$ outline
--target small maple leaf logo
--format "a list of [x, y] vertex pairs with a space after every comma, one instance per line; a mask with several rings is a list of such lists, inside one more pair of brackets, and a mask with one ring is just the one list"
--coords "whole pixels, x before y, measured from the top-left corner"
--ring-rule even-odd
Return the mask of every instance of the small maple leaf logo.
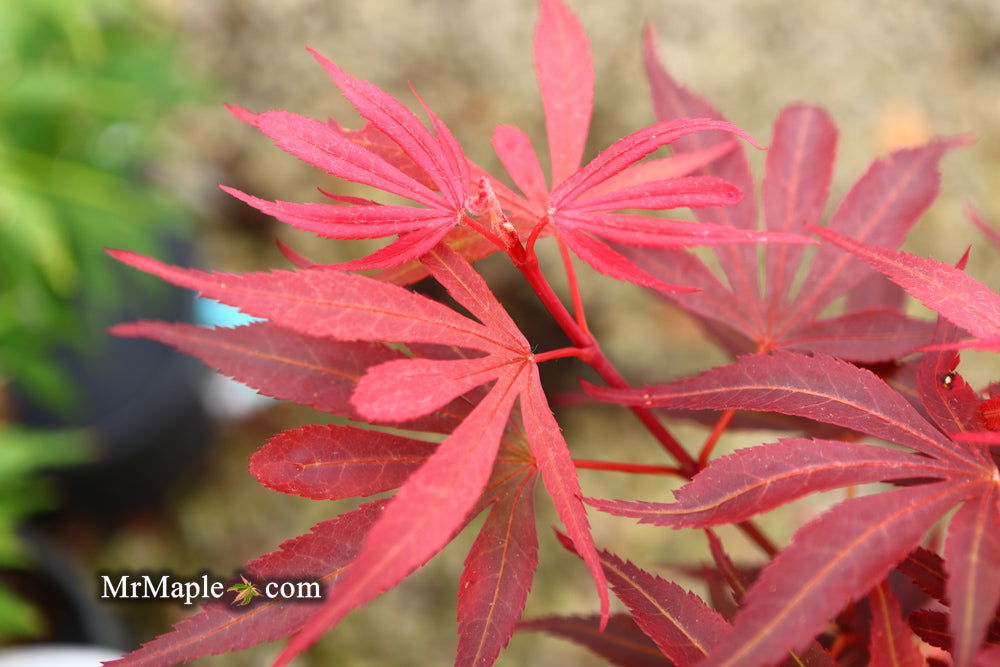
[[241, 575], [242, 582], [235, 584], [226, 590], [237, 592], [232, 604], [239, 604], [243, 606], [250, 604], [254, 597], [260, 594], [259, 590], [245, 576]]

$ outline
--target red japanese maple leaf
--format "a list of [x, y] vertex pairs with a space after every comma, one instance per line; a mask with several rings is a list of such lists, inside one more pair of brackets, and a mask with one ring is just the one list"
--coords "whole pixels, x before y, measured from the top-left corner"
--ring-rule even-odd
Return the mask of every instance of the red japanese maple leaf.
[[[705, 263], [689, 254], [661, 248], [628, 248], [621, 251], [650, 275], [663, 282], [682, 282], [702, 290], [695, 294], [680, 294], [670, 297], [702, 321], [710, 333], [733, 354], [780, 349], [820, 352], [867, 363], [896, 359], [930, 339], [931, 327], [903, 315], [901, 294], [881, 278], [875, 278], [863, 264], [829, 247], [820, 247], [797, 293], [792, 291], [793, 279], [805, 259], [802, 246], [777, 244], [766, 247], [763, 290], [759, 283], [757, 252], [749, 247], [726, 246], [715, 249], [729, 285], [723, 283]], [[763, 227], [767, 232], [801, 234], [821, 220], [827, 201], [837, 143], [837, 131], [827, 113], [816, 107], [796, 104], [783, 110], [776, 122], [763, 180]], [[937, 166], [944, 153], [967, 142], [965, 138], [934, 141], [922, 147], [900, 150], [872, 164], [830, 216], [826, 228], [870, 244], [894, 249], [937, 196], [940, 177]], [[744, 199], [733, 207], [697, 209], [698, 219], [752, 231], [759, 226], [754, 181], [741, 145], [694, 173], [722, 178], [743, 190]], [[660, 64], [655, 51], [655, 34], [646, 32], [646, 63], [658, 117], [664, 122], [690, 116], [724, 118], [710, 103], [679, 85]], [[704, 132], [681, 138], [672, 145], [678, 155], [700, 154], [731, 142], [727, 134]], [[820, 317], [827, 306], [847, 294], [846, 309], [840, 315]]]
[[[714, 148], [692, 158], [660, 160], [627, 168], [653, 151], [692, 133], [713, 130], [749, 137], [741, 130], [725, 122], [703, 119], [662, 122], [624, 137], [580, 169], [593, 101], [593, 79], [588, 42], [576, 18], [558, 0], [543, 0], [535, 44], [535, 59], [545, 110], [553, 168], [551, 192], [525, 134], [507, 125], [496, 131], [493, 144], [525, 199], [468, 162], [450, 131], [425, 105], [435, 131], [431, 133], [404, 105], [368, 82], [354, 78], [312, 50], [342, 93], [371, 124], [361, 132], [346, 131], [339, 126], [281, 111], [254, 113], [232, 106], [234, 114], [267, 134], [283, 149], [328, 173], [410, 199], [415, 205], [386, 205], [364, 199], [330, 196], [341, 204], [303, 204], [264, 200], [224, 186], [224, 190], [260, 210], [294, 226], [331, 238], [356, 239], [400, 235], [395, 242], [363, 259], [337, 265], [341, 270], [392, 267], [417, 259], [448, 234], [447, 243], [472, 260], [512, 243], [505, 235], [524, 240], [544, 231], [553, 232], [585, 261], [606, 275], [669, 291], [690, 291], [652, 278], [592, 235], [627, 244], [667, 247], [763, 242], [810, 243], [801, 236], [614, 213], [623, 209], [660, 209], [733, 205], [743, 196], [737, 188], [719, 178], [680, 176], [730, 149], [728, 145]], [[514, 224], [491, 218], [483, 207], [493, 195], [482, 192], [486, 180]], [[401, 268], [382, 277], [397, 282], [411, 282], [423, 273]], [[486, 221], [469, 212], [487, 213]]]
[[742, 130], [722, 121], [680, 118], [654, 125], [634, 133], [611, 145], [585, 166], [580, 167], [593, 105], [594, 78], [588, 41], [576, 17], [558, 0], [541, 0], [541, 15], [534, 43], [535, 66], [545, 114], [552, 176], [548, 184], [533, 146], [521, 129], [503, 125], [494, 132], [493, 146], [521, 194], [514, 193], [495, 180], [491, 183], [504, 207], [519, 228], [553, 234], [583, 260], [604, 275], [669, 292], [692, 290], [652, 277], [597, 237], [622, 244], [673, 248], [691, 246], [763, 242], [808, 243], [800, 236], [782, 233], [764, 233], [722, 225], [702, 224], [647, 216], [613, 213], [625, 209], [697, 208], [735, 205], [743, 195], [735, 186], [712, 176], [687, 177], [683, 175], [731, 150], [729, 142], [694, 155], [634, 163], [659, 148], [692, 134], [710, 131], [735, 134], [753, 142]]
[[[850, 601], [872, 590], [918, 543], [930, 527], [957, 506], [944, 551], [954, 566], [947, 586], [956, 611], [951, 617], [956, 664], [969, 665], [1000, 597], [1000, 540], [991, 526], [1000, 525], [1000, 473], [986, 450], [948, 435], [983, 428], [978, 396], [954, 370], [959, 360], [957, 351], [929, 352], [920, 364], [916, 383], [921, 405], [931, 422], [873, 373], [819, 353], [811, 357], [779, 350], [769, 355], [751, 355], [693, 378], [639, 390], [617, 390], [588, 386], [588, 391], [602, 399], [648, 406], [694, 409], [735, 409], [776, 412], [833, 424], [901, 445], [917, 453], [852, 442], [791, 438], [739, 451], [714, 461], [676, 494], [676, 503], [593, 500], [588, 502], [601, 510], [658, 525], [702, 527], [739, 522], [813, 492], [874, 482], [909, 480], [906, 488], [845, 501], [800, 529], [789, 545], [764, 570], [751, 588], [729, 634], [721, 639], [704, 665], [765, 664], [779, 659], [787, 650], [801, 648]], [[954, 334], [949, 325], [941, 325], [936, 342], [948, 341]]]
[[[454, 418], [454, 400], [487, 383], [493, 386], [447, 430], [451, 434], [431, 451], [424, 445], [376, 434], [319, 427], [282, 434], [254, 459], [253, 469], [270, 487], [311, 497], [332, 498], [400, 489], [368, 529], [349, 567], [337, 570], [336, 592], [304, 622], [295, 619], [292, 630], [298, 631], [278, 662], [285, 663], [348, 613], [401, 581], [446, 545], [476, 512], [477, 502], [497, 503], [471, 553], [460, 604], [463, 660], [491, 662], [510, 636], [519, 615], [535, 564], [530, 493], [535, 468], [539, 471], [567, 531], [596, 579], [604, 619], [609, 611], [604, 578], [590, 534], [573, 462], [540, 386], [536, 355], [476, 272], [454, 252], [441, 245], [422, 259], [428, 270], [475, 319], [471, 319], [416, 293], [375, 279], [324, 269], [233, 275], [172, 267], [132, 253], [112, 251], [119, 260], [268, 320], [250, 328], [273, 335], [272, 352], [261, 346], [238, 348], [241, 330], [212, 332], [153, 323], [119, 326], [117, 334], [155, 337], [225, 363], [219, 365], [244, 378], [269, 378], [268, 393], [296, 397], [309, 391], [274, 374], [275, 368], [298, 364], [311, 366], [310, 373], [338, 375], [321, 363], [323, 356], [344, 357], [343, 342], [372, 340], [453, 347], [468, 351], [455, 357], [379, 358], [383, 348], [373, 347], [365, 354], [366, 370], [351, 395], [349, 408], [340, 406], [344, 386], [331, 388], [334, 398], [313, 397], [311, 404], [329, 405], [371, 421], [421, 424], [421, 419]], [[489, 485], [511, 408], [518, 401], [531, 463]], [[497, 554], [494, 532], [517, 531], [526, 542], [502, 541], [504, 552]], [[490, 603], [500, 586], [511, 599], [511, 608], [496, 610]], [[338, 464], [303, 473], [304, 456]], [[348, 477], [329, 476], [346, 462], [351, 465]], [[312, 350], [294, 345], [295, 340], [309, 340]], [[505, 483], [503, 495], [490, 489]], [[210, 643], [214, 650], [226, 650], [222, 643]]]
[[[480, 664], [492, 661], [506, 643], [522, 610], [535, 568], [537, 547], [531, 494], [538, 471], [515, 430], [506, 435], [492, 475], [480, 499], [464, 523], [492, 504], [489, 515], [471, 552], [465, 576], [475, 579], [475, 585], [465, 587], [459, 602], [460, 634], [457, 664]], [[268, 488], [316, 499], [335, 499], [379, 493], [400, 487], [433, 453], [433, 443], [351, 427], [320, 425], [282, 432], [256, 453], [251, 461], [251, 470]], [[178, 624], [174, 631], [154, 639], [113, 665], [172, 665], [206, 655], [239, 650], [288, 636], [300, 630], [316, 613], [316, 606], [296, 601], [256, 599], [248, 609], [235, 608], [221, 601], [208, 603], [202, 612]], [[324, 587], [325, 598], [335, 593], [339, 579], [359, 554], [365, 538], [386, 508], [386, 500], [368, 503], [314, 527], [311, 532], [283, 543], [280, 550], [249, 562], [246, 568], [255, 581], [316, 580]], [[518, 542], [497, 556], [494, 545], [515, 534]], [[507, 603], [501, 608], [490, 603], [498, 596]]]
[[233, 106], [232, 113], [272, 138], [279, 147], [306, 162], [336, 176], [403, 197], [421, 205], [395, 206], [360, 199], [329, 196], [342, 204], [299, 204], [267, 201], [224, 186], [224, 190], [249, 204], [289, 224], [330, 238], [349, 239], [381, 238], [398, 234], [398, 240], [364, 258], [339, 265], [341, 269], [367, 269], [393, 266], [419, 257], [435, 246], [452, 228], [463, 222], [474, 224], [466, 212], [471, 195], [468, 163], [455, 137], [433, 112], [425, 106], [437, 134], [431, 133], [408, 108], [391, 96], [366, 81], [352, 77], [317, 52], [310, 50], [351, 104], [372, 123], [372, 127], [394, 145], [425, 178], [415, 177], [414, 169], [404, 169], [384, 152], [368, 147], [336, 125], [282, 111], [255, 113]]
[[[354, 388], [368, 367], [407, 357], [397, 349], [380, 343], [313, 337], [265, 321], [231, 329], [207, 329], [184, 324], [145, 321], [114, 327], [115, 334], [156, 339], [196, 356], [223, 373], [244, 382], [264, 393], [357, 420], [362, 418], [349, 401]], [[491, 505], [489, 517], [470, 553], [459, 601], [460, 635], [457, 664], [490, 663], [505, 645], [519, 617], [531, 583], [537, 555], [532, 494], [538, 472], [519, 424], [509, 421], [491, 477], [466, 522]], [[436, 444], [349, 426], [316, 425], [289, 430], [274, 437], [251, 458], [251, 472], [269, 489], [316, 499], [332, 500], [385, 492], [401, 486], [434, 452]], [[203, 655], [237, 650], [297, 633], [317, 609], [294, 601], [257, 601], [251, 608], [238, 612], [229, 606], [210, 603], [205, 610], [126, 657], [124, 665], [171, 665]], [[356, 558], [365, 537], [386, 504], [381, 500], [316, 526], [311, 533], [283, 544], [281, 550], [249, 563], [246, 567], [255, 580], [300, 578], [320, 580], [329, 595], [348, 565]], [[479, 388], [423, 417], [393, 424], [420, 431], [451, 433], [486, 392]], [[454, 348], [413, 344], [409, 347], [425, 355], [448, 359], [467, 356]], [[496, 544], [510, 544], [508, 549], [497, 551]], [[494, 599], [504, 599], [505, 605], [494, 605]]]

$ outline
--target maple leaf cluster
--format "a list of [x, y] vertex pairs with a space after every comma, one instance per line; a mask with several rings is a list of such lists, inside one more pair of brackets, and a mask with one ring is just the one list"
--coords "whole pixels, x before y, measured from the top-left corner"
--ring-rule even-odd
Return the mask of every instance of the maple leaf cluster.
[[[741, 140], [754, 141], [702, 99], [676, 83], [659, 63], [651, 30], [644, 47], [658, 122], [623, 138], [582, 164], [595, 88], [589, 45], [577, 18], [558, 0], [542, 0], [533, 53], [546, 121], [550, 170], [547, 176], [527, 134], [512, 126], [498, 126], [491, 142], [514, 188], [468, 160], [448, 127], [422, 102], [431, 129], [397, 99], [311, 52], [367, 123], [360, 131], [283, 111], [230, 110], [293, 156], [330, 174], [409, 201], [402, 204], [328, 194], [329, 203], [272, 202], [223, 185], [228, 194], [294, 227], [334, 239], [396, 238], [377, 252], [339, 265], [319, 265], [284, 247], [296, 269], [234, 275], [172, 266], [126, 251], [109, 251], [118, 260], [263, 320], [232, 329], [148, 321], [117, 325], [115, 335], [161, 340], [259, 391], [352, 420], [353, 425], [310, 425], [278, 433], [250, 458], [250, 472], [269, 489], [321, 501], [391, 493], [324, 522], [244, 566], [249, 580], [305, 578], [322, 582], [326, 599], [318, 606], [255, 598], [235, 607], [218, 601], [112, 665], [168, 665], [290, 637], [275, 664], [286, 664], [340, 621], [420, 568], [482, 513], [486, 514], [459, 578], [457, 665], [491, 665], [516, 631], [543, 631], [582, 644], [615, 664], [739, 665], [800, 664], [922, 664], [931, 645], [949, 653], [955, 665], [988, 664], [1000, 658], [1000, 477], [992, 445], [1000, 444], [1000, 388], [985, 398], [956, 373], [961, 348], [1000, 349], [1000, 297], [957, 267], [896, 250], [938, 193], [940, 159], [965, 138], [944, 139], [893, 153], [870, 166], [821, 227], [836, 152], [837, 130], [823, 109], [791, 105], [778, 118], [767, 157], [759, 225], [754, 182]], [[606, 276], [652, 289], [686, 309], [735, 360], [694, 377], [635, 389], [621, 377], [588, 328], [570, 254]], [[583, 384], [594, 399], [627, 405], [673, 459], [671, 467], [574, 460], [540, 382], [539, 363], [572, 356], [596, 370], [604, 385]], [[704, 576], [713, 594], [710, 602], [594, 544], [585, 506], [648, 524], [704, 530], [714, 560]], [[581, 558], [597, 589], [599, 613], [521, 620], [538, 559], [534, 495], [539, 477], [559, 516], [561, 544]], [[567, 347], [537, 352], [470, 263], [496, 251], [506, 255], [566, 334]], [[885, 482], [877, 493], [848, 498], [809, 522], [779, 551], [752, 518], [811, 493]], [[583, 498], [577, 467], [683, 476], [675, 501]], [[759, 572], [735, 566], [713, 527], [738, 525], [771, 559]], [[711, 459], [711, 449], [724, 430], [748, 425], [787, 431], [788, 437]], [[675, 439], [657, 413], [697, 419], [707, 410], [721, 413], [700, 451]], [[534, 245], [548, 236], [560, 247], [572, 306], [567, 308], [539, 266]], [[441, 285], [463, 312], [406, 287], [427, 276]], [[905, 315], [904, 291], [940, 314], [937, 324]], [[925, 596], [903, 610], [896, 569], [910, 577]], [[724, 278], [684, 248], [712, 245]], [[941, 554], [925, 538], [949, 516]], [[692, 208], [698, 221], [666, 218], [652, 212]], [[805, 261], [811, 232], [823, 239], [809, 265]], [[975, 215], [974, 219], [1000, 247], [1000, 234]], [[609, 588], [628, 611], [611, 614]], [[646, 157], [669, 144], [672, 156]], [[756, 243], [767, 243], [760, 270]]]

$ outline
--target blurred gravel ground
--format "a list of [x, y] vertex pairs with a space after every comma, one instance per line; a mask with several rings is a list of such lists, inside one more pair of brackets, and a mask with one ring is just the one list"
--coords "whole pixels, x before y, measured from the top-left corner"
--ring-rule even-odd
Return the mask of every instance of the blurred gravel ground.
[[[953, 262], [970, 243], [975, 245], [969, 273], [1000, 289], [1000, 264], [966, 221], [961, 208], [969, 201], [1000, 222], [1000, 2], [990, 0], [920, 3], [903, 0], [825, 2], [654, 0], [627, 2], [569, 0], [591, 38], [597, 76], [596, 108], [589, 154], [653, 120], [639, 55], [639, 36], [647, 19], [659, 30], [661, 53], [672, 72], [764, 143], [782, 106], [800, 100], [826, 106], [842, 129], [832, 202], [845, 191], [873, 158], [899, 146], [922, 142], [933, 136], [974, 132], [978, 143], [945, 159], [942, 197], [908, 242], [907, 249]], [[531, 0], [399, 3], [394, 1], [230, 0], [208, 3], [159, 1], [177, 27], [192, 62], [225, 89], [225, 100], [256, 110], [281, 108], [355, 125], [353, 113], [302, 47], [311, 45], [349, 71], [410, 102], [409, 81], [452, 128], [473, 160], [495, 168], [487, 137], [497, 123], [519, 124], [542, 146], [543, 122], [529, 53], [537, 9]], [[171, 567], [183, 571], [209, 567], [221, 574], [339, 511], [333, 506], [275, 494], [256, 485], [245, 471], [245, 459], [270, 433], [323, 417], [293, 406], [280, 406], [257, 418], [226, 428], [208, 467], [164, 519], [138, 524], [95, 551], [95, 567]], [[172, 122], [173, 150], [165, 158], [167, 182], [204, 207], [208, 265], [225, 271], [284, 265], [270, 240], [276, 235], [320, 259], [337, 259], [337, 245], [271, 224], [217, 192], [217, 180], [262, 196], [304, 201], [315, 197], [314, 186], [331, 187], [331, 179], [281, 153], [266, 139], [230, 117], [220, 106], [190, 109]], [[301, 664], [354, 666], [447, 664], [454, 658], [454, 589], [469, 540], [466, 536], [406, 583], [350, 618]], [[691, 373], [724, 359], [701, 344], [697, 329], [640, 291], [583, 273], [595, 329], [604, 331], [609, 353], [635, 382], [652, 382]], [[594, 612], [597, 604], [584, 570], [561, 552], [547, 528], [555, 522], [551, 511], [539, 521], [542, 561], [527, 615]], [[657, 530], [602, 516], [592, 516], [597, 541], [648, 567], [696, 563], [705, 556], [704, 541], [697, 533]], [[659, 463], [648, 437], [634, 430], [627, 414], [604, 408], [560, 413], [571, 446], [584, 458], [612, 458], [621, 445], [624, 457]], [[586, 653], [555, 639], [517, 634], [499, 665], [594, 664]], [[584, 491], [590, 495], [667, 499], [671, 482], [583, 472]], [[817, 500], [793, 505], [770, 518], [768, 529], [780, 542], [824, 501]], [[207, 665], [256, 665], [277, 652], [274, 645], [203, 661]], [[977, 356], [966, 372], [976, 386], [1000, 376], [995, 360]], [[171, 606], [143, 620], [144, 639], [185, 615]], [[505, 302], [515, 303], [502, 262], [487, 267]], [[725, 438], [722, 449], [763, 442], [768, 434], [742, 433]], [[696, 447], [704, 433], [696, 427], [679, 425], [678, 436]], [[732, 533], [733, 551], [747, 563], [757, 554]], [[526, 323], [539, 312], [524, 304], [521, 316]], [[578, 367], [564, 362], [569, 378], [553, 384], [572, 382]], [[671, 327], [668, 345], [658, 339], [665, 325]], [[127, 611], [138, 622], [137, 606]]]

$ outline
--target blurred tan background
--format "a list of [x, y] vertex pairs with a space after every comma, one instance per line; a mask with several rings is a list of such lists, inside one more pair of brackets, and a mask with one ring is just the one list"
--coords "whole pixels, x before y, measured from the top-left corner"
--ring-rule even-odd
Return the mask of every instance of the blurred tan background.
[[[968, 270], [995, 289], [1000, 288], [1000, 263], [963, 217], [964, 203], [975, 203], [989, 219], [1000, 221], [1000, 8], [994, 0], [918, 3], [905, 0], [824, 2], [653, 0], [629, 2], [570, 0], [591, 40], [597, 77], [596, 107], [588, 155], [653, 120], [640, 60], [639, 37], [646, 20], [659, 30], [661, 55], [676, 77], [715, 103], [732, 120], [766, 144], [773, 120], [785, 104], [802, 101], [826, 106], [842, 130], [832, 201], [836, 201], [873, 158], [893, 148], [944, 135], [972, 132], [980, 138], [976, 145], [944, 158], [942, 197], [906, 245], [912, 251], [953, 262], [969, 243], [976, 245]], [[280, 108], [359, 127], [359, 121], [303, 47], [312, 46], [356, 76], [364, 77], [413, 105], [409, 82], [451, 127], [472, 159], [495, 169], [488, 136], [499, 123], [519, 124], [543, 148], [543, 124], [530, 53], [537, 8], [532, 0], [369, 1], [159, 0], [156, 8], [176, 35], [189, 65], [219, 86], [219, 104], [189, 107], [162, 121], [170, 140], [160, 171], [162, 183], [198, 206], [205, 264], [224, 271], [285, 265], [271, 242], [275, 235], [322, 260], [338, 257], [334, 245], [270, 222], [216, 190], [218, 180], [263, 197], [315, 201], [315, 186], [329, 186], [330, 178], [288, 156], [223, 110], [222, 100], [257, 110]], [[224, 429], [209, 463], [166, 516], [140, 519], [108, 541], [80, 536], [97, 568], [169, 567], [182, 573], [208, 567], [222, 574], [340, 510], [332, 505], [277, 495], [257, 485], [245, 471], [245, 458], [272, 432], [323, 418], [307, 410], [282, 405]], [[464, 535], [427, 568], [349, 619], [301, 664], [358, 666], [446, 664], [454, 658], [454, 589], [470, 539]], [[616, 285], [583, 272], [594, 325], [605, 334], [609, 353], [635, 383], [681, 376], [724, 360], [701, 343], [697, 329], [631, 286]], [[597, 606], [586, 574], [550, 537], [554, 516], [539, 493], [542, 562], [526, 615], [592, 613]], [[584, 458], [615, 458], [662, 464], [657, 448], [619, 411], [600, 409], [559, 413], [571, 446]], [[648, 567], [699, 563], [706, 551], [700, 534], [651, 529], [597, 515], [592, 517], [597, 541]], [[516, 636], [499, 665], [592, 664], [588, 653], [557, 640], [528, 634]], [[586, 494], [668, 500], [673, 482], [585, 472], [580, 476]], [[126, 608], [146, 639], [186, 614], [177, 606], [157, 609]], [[822, 500], [791, 506], [769, 521], [768, 530], [781, 542]], [[275, 645], [203, 661], [207, 665], [256, 665], [277, 654]], [[976, 387], [995, 378], [996, 366], [978, 362], [966, 370]], [[743, 433], [727, 438], [722, 448], [759, 443], [767, 434]], [[677, 435], [697, 448], [705, 434], [695, 426], [679, 425]], [[758, 558], [735, 534], [725, 533], [746, 563]], [[505, 286], [510, 275], [494, 262], [490, 278]], [[665, 325], [671, 327], [668, 343], [658, 338]], [[566, 364], [570, 382], [578, 369]]]

